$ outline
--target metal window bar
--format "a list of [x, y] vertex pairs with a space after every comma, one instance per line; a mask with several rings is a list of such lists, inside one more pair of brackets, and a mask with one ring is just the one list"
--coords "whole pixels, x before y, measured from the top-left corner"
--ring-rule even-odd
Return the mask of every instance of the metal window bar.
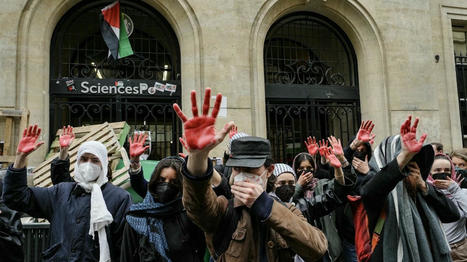
[[467, 145], [467, 54], [463, 54], [459, 53], [460, 54], [454, 54], [455, 58], [456, 73], [456, 77], [458, 90], [459, 106], [459, 110], [461, 125], [462, 134], [463, 142], [463, 146], [466, 147]]

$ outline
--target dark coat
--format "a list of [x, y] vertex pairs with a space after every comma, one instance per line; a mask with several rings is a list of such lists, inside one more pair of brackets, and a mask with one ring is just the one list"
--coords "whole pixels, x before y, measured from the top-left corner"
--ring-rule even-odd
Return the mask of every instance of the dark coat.
[[[46, 218], [50, 223], [50, 247], [43, 252], [43, 260], [48, 261], [98, 261], [99, 253], [99, 247], [97, 233], [94, 241], [89, 234], [90, 220], [90, 195], [74, 182], [64, 182], [48, 188], [32, 187], [27, 186], [26, 168], [16, 169], [10, 166], [4, 179], [3, 198], [9, 208], [27, 213], [33, 217]], [[130, 194], [108, 182], [101, 187], [103, 196], [109, 211], [113, 217], [113, 221], [106, 230], [112, 261], [119, 261], [120, 248], [124, 225], [125, 214], [131, 204]]]
[[[186, 211], [181, 207], [178, 213], [161, 217], [168, 246], [167, 256], [174, 262], [199, 262], [203, 261], [206, 246], [205, 242], [204, 233], [195, 225], [191, 221], [187, 216]], [[135, 262], [144, 261], [148, 262], [151, 261], [157, 262], [164, 261], [155, 249], [154, 244], [150, 243], [148, 237], [138, 233], [127, 223], [125, 225], [121, 253], [121, 261]]]

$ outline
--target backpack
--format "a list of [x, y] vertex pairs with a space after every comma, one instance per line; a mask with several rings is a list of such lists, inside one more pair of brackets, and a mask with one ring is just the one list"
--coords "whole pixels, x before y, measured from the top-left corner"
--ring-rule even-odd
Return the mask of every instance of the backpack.
[[363, 202], [360, 196], [351, 196], [347, 196], [350, 203], [352, 210], [354, 223], [355, 233], [355, 245], [357, 257], [359, 262], [365, 262], [369, 261], [373, 253], [375, 248], [380, 240], [381, 233], [387, 216], [386, 212], [386, 207], [383, 208], [378, 219], [374, 230], [371, 239], [370, 236], [368, 218]]

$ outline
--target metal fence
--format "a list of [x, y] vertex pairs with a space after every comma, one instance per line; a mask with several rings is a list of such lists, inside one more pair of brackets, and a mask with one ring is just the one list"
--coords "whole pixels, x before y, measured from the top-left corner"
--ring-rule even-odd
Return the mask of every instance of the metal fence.
[[181, 127], [179, 122], [172, 107], [172, 103], [179, 103], [179, 98], [175, 97], [163, 98], [156, 99], [150, 97], [146, 98], [142, 97], [134, 98], [116, 96], [112, 97], [93, 97], [92, 99], [80, 97], [52, 97], [50, 114], [52, 134], [64, 125], [80, 126], [84, 124], [97, 124], [105, 122], [112, 122], [125, 121], [135, 130], [144, 130], [151, 131], [151, 153], [148, 159], [155, 160], [168, 156], [177, 154], [179, 151], [178, 137], [181, 136]]
[[307, 136], [314, 136], [318, 139], [326, 138], [331, 135], [339, 137], [344, 145], [347, 144], [352, 137], [358, 130], [360, 123], [360, 111], [359, 102], [344, 102], [312, 101], [300, 103], [285, 103], [267, 101], [267, 113], [268, 139], [271, 141], [273, 150], [273, 159], [276, 161], [291, 164], [294, 156], [301, 152], [306, 152], [304, 141]]
[[49, 223], [29, 223], [27, 224], [23, 224], [23, 230], [25, 237], [25, 241], [23, 246], [25, 257], [25, 262], [37, 262], [42, 261], [41, 254], [44, 250], [48, 248], [49, 244]]

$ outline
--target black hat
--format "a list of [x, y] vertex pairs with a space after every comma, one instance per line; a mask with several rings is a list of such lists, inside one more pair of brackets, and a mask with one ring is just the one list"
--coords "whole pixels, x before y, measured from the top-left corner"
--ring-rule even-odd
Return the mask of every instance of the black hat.
[[417, 164], [420, 170], [420, 174], [421, 174], [423, 180], [426, 180], [431, 171], [431, 168], [434, 161], [434, 156], [435, 156], [433, 148], [430, 144], [428, 144], [423, 146], [421, 150], [413, 157], [411, 161], [415, 161]]
[[271, 153], [271, 148], [269, 140], [263, 138], [251, 136], [247, 136], [236, 139], [232, 142], [231, 147], [231, 154], [227, 162], [226, 161], [226, 166], [237, 167], [243, 167], [256, 168], [262, 166]]

